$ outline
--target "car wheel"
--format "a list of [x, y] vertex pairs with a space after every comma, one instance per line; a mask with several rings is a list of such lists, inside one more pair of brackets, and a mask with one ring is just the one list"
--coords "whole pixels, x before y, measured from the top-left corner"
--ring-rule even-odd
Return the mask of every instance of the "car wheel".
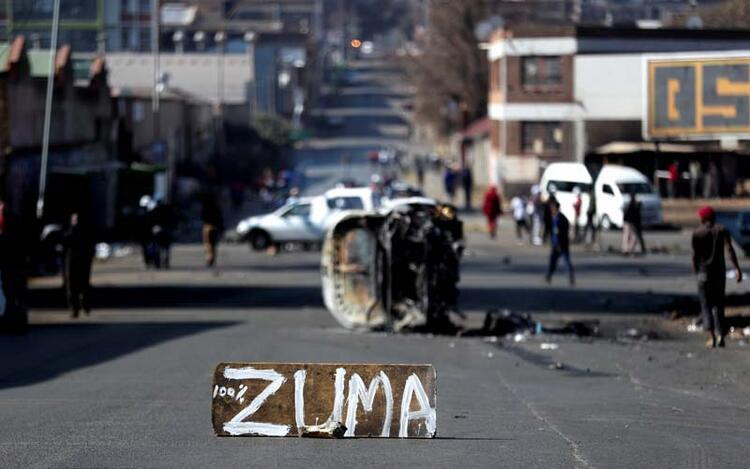
[[270, 236], [266, 233], [262, 231], [255, 231], [250, 234], [249, 238], [250, 246], [255, 250], [260, 251], [265, 250], [271, 245], [271, 241]]
[[601, 220], [600, 224], [601, 228], [608, 231], [613, 229], [613, 226], [611, 221], [607, 215], [604, 215]]

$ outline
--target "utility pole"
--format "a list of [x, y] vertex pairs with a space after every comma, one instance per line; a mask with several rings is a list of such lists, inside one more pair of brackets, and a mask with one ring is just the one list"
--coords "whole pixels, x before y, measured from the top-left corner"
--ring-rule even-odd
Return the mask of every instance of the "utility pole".
[[48, 167], [50, 136], [52, 109], [53, 93], [55, 74], [55, 62], [57, 49], [60, 9], [60, 0], [54, 0], [50, 53], [48, 63], [48, 74], [45, 105], [45, 114], [43, 132], [42, 153], [41, 158], [39, 191], [36, 209], [37, 218], [41, 220], [44, 214]]
[[152, 90], [153, 138], [154, 142], [158, 141], [160, 132], [160, 118], [159, 120], [160, 106], [159, 86], [160, 80], [160, 60], [159, 31], [159, 0], [152, 0], [151, 25], [151, 45], [153, 60], [153, 83]]

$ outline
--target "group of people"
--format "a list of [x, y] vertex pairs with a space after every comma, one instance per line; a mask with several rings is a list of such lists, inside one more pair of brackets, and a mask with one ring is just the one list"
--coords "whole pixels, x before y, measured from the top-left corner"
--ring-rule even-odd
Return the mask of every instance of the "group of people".
[[[542, 246], [550, 237], [552, 229], [552, 206], [555, 202], [560, 209], [560, 203], [555, 194], [555, 190], [551, 186], [549, 198], [544, 202], [539, 185], [533, 185], [529, 197], [517, 195], [510, 200], [510, 210], [515, 226], [516, 238], [521, 245], [528, 234], [528, 242], [536, 246]], [[579, 187], [573, 187], [574, 198], [571, 207], [574, 219], [567, 220], [573, 231], [572, 243], [585, 243], [591, 246], [596, 244], [600, 227], [597, 218], [596, 196], [593, 190], [588, 193], [588, 202], [584, 212], [583, 193]], [[624, 214], [622, 249], [624, 255], [634, 254], [638, 242], [641, 254], [647, 253], [643, 232], [641, 215], [642, 205], [635, 192], [631, 192]], [[491, 185], [484, 194], [483, 212], [486, 218], [489, 236], [493, 239], [497, 236], [498, 219], [503, 213], [502, 198], [495, 185]]]
[[[597, 241], [599, 226], [596, 216], [596, 199], [594, 191], [589, 192], [587, 207], [583, 202], [583, 194], [578, 186], [573, 189], [574, 196], [571, 209], [574, 219], [570, 221], [561, 211], [561, 205], [552, 186], [547, 200], [543, 200], [540, 187], [536, 185], [531, 188], [530, 196], [516, 195], [510, 200], [510, 210], [514, 221], [516, 237], [519, 244], [524, 243], [524, 237], [528, 233], [528, 240], [532, 245], [540, 246], [549, 241], [551, 252], [546, 278], [549, 283], [561, 258], [567, 267], [571, 285], [575, 283], [574, 271], [570, 257], [570, 243], [586, 243], [593, 246]], [[636, 243], [640, 244], [640, 253], [645, 254], [646, 250], [641, 221], [641, 204], [635, 192], [631, 192], [629, 201], [624, 213], [622, 251], [625, 256], [635, 252]], [[497, 237], [498, 218], [503, 214], [503, 205], [502, 198], [495, 185], [491, 185], [484, 194], [483, 212], [487, 220], [487, 228], [491, 240]]]
[[443, 184], [445, 193], [452, 204], [456, 197], [456, 193], [459, 187], [463, 189], [465, 209], [472, 210], [472, 195], [474, 186], [472, 170], [467, 166], [462, 168], [459, 164], [449, 163], [445, 165], [443, 176]]
[[[518, 195], [512, 199], [510, 206], [515, 223], [517, 240], [522, 243], [524, 232], [529, 232], [532, 244], [541, 245], [544, 239], [549, 239], [551, 249], [548, 267], [545, 279], [549, 284], [561, 258], [567, 267], [570, 285], [575, 285], [575, 275], [570, 256], [570, 224], [566, 217], [561, 213], [559, 201], [552, 194], [546, 201], [542, 201], [539, 189], [536, 185], [532, 190], [532, 197], [528, 201]], [[491, 185], [485, 193], [483, 203], [483, 212], [487, 220], [489, 236], [493, 239], [497, 237], [497, 221], [503, 212], [501, 196], [496, 186]]]

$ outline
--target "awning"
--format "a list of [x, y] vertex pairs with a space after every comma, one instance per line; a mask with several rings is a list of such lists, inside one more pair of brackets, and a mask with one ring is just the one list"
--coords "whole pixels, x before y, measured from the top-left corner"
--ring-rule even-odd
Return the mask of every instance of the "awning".
[[626, 154], [644, 152], [679, 153], [695, 153], [699, 151], [697, 146], [688, 144], [661, 143], [649, 142], [629, 142], [615, 141], [599, 147], [595, 149], [594, 153], [602, 155], [609, 154]]

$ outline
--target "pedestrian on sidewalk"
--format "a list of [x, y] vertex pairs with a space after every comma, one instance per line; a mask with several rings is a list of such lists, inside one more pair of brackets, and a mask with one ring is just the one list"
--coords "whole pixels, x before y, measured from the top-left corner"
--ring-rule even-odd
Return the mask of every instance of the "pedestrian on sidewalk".
[[517, 241], [520, 243], [523, 241], [524, 233], [529, 231], [526, 214], [527, 206], [527, 202], [524, 197], [517, 195], [511, 199], [511, 211], [512, 211], [515, 224]]
[[575, 198], [573, 203], [574, 221], [574, 242], [577, 243], [581, 242], [580, 219], [582, 208], [583, 202], [581, 189], [578, 185], [573, 188], [573, 193]]
[[702, 175], [701, 163], [698, 161], [691, 161], [689, 165], [690, 181], [690, 189], [691, 199], [696, 199], [698, 195], [698, 188], [701, 180], [703, 176]]
[[676, 188], [679, 178], [679, 167], [677, 161], [673, 161], [668, 168], [668, 197], [672, 199], [676, 197]]
[[703, 318], [704, 327], [710, 336], [705, 346], [712, 348], [719, 346], [724, 348], [725, 342], [724, 306], [726, 279], [726, 268], [725, 253], [727, 254], [734, 269], [737, 282], [741, 282], [743, 277], [729, 234], [723, 226], [715, 223], [715, 213], [711, 207], [707, 206], [697, 211], [702, 224], [694, 232], [692, 238], [693, 260], [692, 258], [693, 270], [697, 277], [698, 292]]
[[529, 200], [527, 207], [527, 211], [531, 219], [532, 230], [530, 242], [536, 246], [541, 246], [543, 242], [542, 236], [545, 206], [541, 198], [541, 192], [538, 185], [533, 185], [531, 188], [531, 197]]
[[215, 197], [211, 195], [206, 195], [204, 199], [201, 216], [203, 226], [202, 231], [202, 235], [205, 253], [206, 266], [210, 268], [215, 266], [217, 257], [217, 248], [219, 240], [224, 229], [224, 223], [221, 209]]
[[489, 236], [491, 239], [495, 239], [497, 234], [497, 220], [502, 214], [502, 201], [495, 185], [490, 185], [487, 189], [484, 195], [483, 209], [482, 210], [487, 220], [487, 224]]
[[546, 276], [547, 283], [551, 283], [552, 277], [557, 267], [559, 258], [562, 257], [567, 267], [570, 285], [575, 285], [575, 280], [574, 271], [569, 252], [569, 231], [570, 229], [568, 220], [560, 211], [560, 204], [555, 198], [549, 198], [548, 203], [550, 210], [550, 227], [549, 232], [551, 249], [548, 270]]
[[451, 164], [447, 164], [444, 171], [443, 179], [444, 189], [447, 196], [451, 203], [453, 203], [455, 196], [456, 174], [454, 169]]
[[472, 205], [473, 183], [473, 177], [471, 169], [467, 165], [461, 170], [461, 183], [463, 188], [465, 201], [465, 211], [472, 211]]
[[414, 159], [414, 163], [417, 180], [418, 187], [422, 190], [424, 190], [425, 168], [425, 163], [424, 159], [421, 155], [417, 155]]
[[549, 240], [551, 232], [552, 215], [551, 210], [551, 206], [553, 203], [557, 203], [559, 209], [559, 203], [556, 197], [556, 186], [553, 184], [549, 184], [548, 189], [549, 195], [547, 201], [543, 205], [543, 215], [544, 227], [542, 235], [542, 240], [544, 244]]
[[641, 254], [646, 254], [646, 247], [642, 232], [642, 222], [641, 211], [642, 205], [637, 199], [637, 194], [633, 190], [630, 195], [630, 199], [624, 213], [623, 233], [622, 244], [622, 251], [624, 255], [628, 255], [634, 251], [636, 241], [640, 244]]
[[589, 246], [596, 244], [598, 227], [596, 219], [597, 206], [596, 195], [594, 187], [592, 186], [589, 192], [589, 204], [587, 210], [587, 219], [583, 234], [584, 243], [590, 232], [590, 239], [588, 242]]
[[63, 275], [68, 304], [72, 318], [77, 318], [82, 309], [87, 315], [91, 312], [90, 297], [90, 280], [95, 249], [95, 245], [91, 227], [85, 217], [81, 217], [78, 213], [72, 213], [70, 220], [70, 224], [64, 235], [64, 242], [65, 250]]

